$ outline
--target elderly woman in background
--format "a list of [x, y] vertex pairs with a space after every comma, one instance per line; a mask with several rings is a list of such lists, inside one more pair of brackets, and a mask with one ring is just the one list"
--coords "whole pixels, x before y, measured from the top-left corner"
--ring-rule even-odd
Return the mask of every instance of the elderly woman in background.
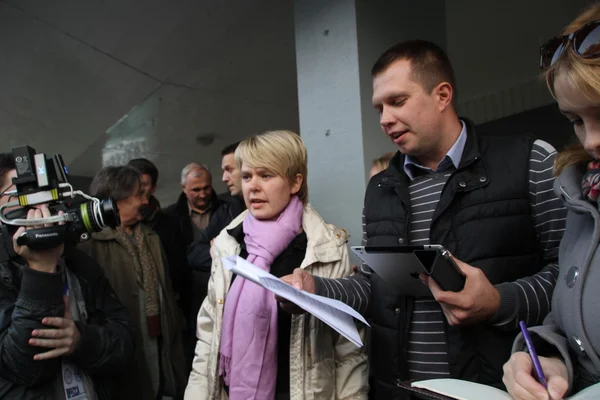
[[248, 210], [242, 213], [216, 238], [211, 251], [213, 262], [207, 296], [198, 315], [196, 352], [185, 396], [186, 400], [207, 399], [258, 399], [262, 400], [285, 399], [366, 399], [368, 391], [368, 365], [364, 350], [357, 347], [310, 314], [293, 316], [280, 310], [272, 293], [223, 268], [221, 257], [238, 255], [279, 277], [291, 274], [295, 268], [304, 268], [314, 274], [331, 278], [349, 276], [352, 272], [346, 247], [347, 235], [345, 231], [328, 224], [308, 205], [306, 148], [298, 135], [288, 131], [272, 131], [245, 140], [237, 148], [235, 156], [242, 178], [242, 192]]
[[157, 399], [181, 397], [185, 381], [185, 368], [181, 335], [181, 313], [177, 307], [176, 300], [167, 271], [168, 265], [158, 236], [142, 223], [141, 207], [148, 202], [141, 184], [139, 173], [130, 166], [113, 166], [104, 168], [95, 176], [90, 188], [91, 195], [100, 198], [114, 198], [119, 211], [121, 225], [116, 229], [108, 228], [92, 235], [92, 239], [80, 246], [100, 264], [120, 300], [130, 311], [136, 327], [136, 343], [135, 363], [123, 377], [120, 386], [122, 390], [116, 398], [129, 399]]

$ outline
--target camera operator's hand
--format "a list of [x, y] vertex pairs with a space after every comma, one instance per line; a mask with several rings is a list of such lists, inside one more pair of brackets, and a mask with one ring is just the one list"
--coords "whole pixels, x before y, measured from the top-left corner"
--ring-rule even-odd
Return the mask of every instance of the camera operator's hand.
[[32, 337], [29, 341], [30, 345], [38, 347], [49, 348], [53, 350], [35, 355], [34, 360], [40, 361], [64, 356], [72, 354], [76, 349], [80, 343], [81, 339], [81, 335], [71, 316], [68, 303], [68, 296], [64, 296], [65, 308], [64, 318], [56, 317], [47, 317], [42, 320], [42, 324], [46, 325], [54, 328], [48, 329], [36, 329], [32, 331]]
[[[17, 244], [17, 238], [23, 234], [26, 230], [53, 226], [55, 224], [46, 224], [44, 225], [38, 225], [30, 227], [25, 227], [21, 226], [13, 236], [13, 245], [15, 253], [24, 259], [32, 269], [42, 272], [52, 273], [56, 272], [56, 267], [59, 260], [62, 255], [65, 246], [62, 244], [52, 249], [44, 250], [32, 250], [25, 246], [21, 246]], [[38, 206], [34, 209], [30, 209], [27, 215], [27, 219], [33, 219], [50, 217], [51, 215], [47, 205], [43, 204]], [[59, 214], [62, 215], [62, 210]]]

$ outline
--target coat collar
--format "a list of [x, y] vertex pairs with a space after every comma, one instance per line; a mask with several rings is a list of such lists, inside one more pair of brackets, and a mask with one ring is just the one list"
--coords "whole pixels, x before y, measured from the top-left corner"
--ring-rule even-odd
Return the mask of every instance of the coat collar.
[[585, 173], [585, 165], [571, 165], [563, 170], [559, 176], [555, 179], [554, 186], [554, 191], [558, 197], [562, 200], [564, 204], [573, 206], [575, 205], [587, 207], [593, 205], [583, 197], [582, 188], [582, 180]]
[[[465, 118], [461, 118], [461, 121], [464, 122], [466, 130], [466, 139], [460, 160], [457, 170], [462, 168], [481, 158], [481, 154], [478, 137], [473, 122]], [[390, 166], [382, 173], [384, 177], [388, 178], [401, 176], [407, 180], [409, 179], [404, 170], [404, 166], [406, 162], [406, 156], [398, 151], [390, 161]]]

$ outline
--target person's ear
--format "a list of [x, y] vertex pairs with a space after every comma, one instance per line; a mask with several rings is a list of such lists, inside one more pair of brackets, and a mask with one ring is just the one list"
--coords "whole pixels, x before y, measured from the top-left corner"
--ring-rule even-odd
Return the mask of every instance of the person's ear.
[[434, 95], [435, 95], [439, 110], [442, 111], [446, 110], [452, 103], [454, 95], [454, 90], [452, 86], [447, 82], [441, 82], [434, 90]]
[[291, 183], [290, 193], [295, 196], [299, 191], [301, 187], [303, 182], [303, 178], [302, 174], [297, 173]]

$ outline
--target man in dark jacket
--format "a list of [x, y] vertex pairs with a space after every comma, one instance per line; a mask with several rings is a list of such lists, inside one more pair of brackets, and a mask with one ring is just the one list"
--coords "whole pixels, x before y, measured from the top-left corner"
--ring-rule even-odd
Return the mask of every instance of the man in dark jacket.
[[190, 163], [183, 168], [181, 175], [181, 180], [182, 192], [177, 201], [164, 209], [164, 212], [178, 221], [178, 225], [185, 242], [186, 247], [196, 239], [199, 238], [200, 234], [208, 225], [211, 218], [224, 203], [224, 201], [218, 198], [212, 186], [212, 175], [206, 166], [195, 163]]
[[173, 216], [166, 213], [162, 210], [159, 202], [154, 195], [157, 187], [159, 172], [155, 164], [144, 158], [130, 160], [128, 164], [137, 170], [140, 174], [140, 179], [145, 194], [148, 199], [148, 205], [142, 209], [143, 223], [152, 229], [159, 237], [168, 262], [168, 270], [174, 290], [178, 296], [178, 305], [186, 317], [190, 312], [192, 283], [191, 285], [191, 273], [187, 265], [186, 254], [187, 246], [179, 225], [179, 220]]
[[[210, 249], [213, 239], [236, 217], [246, 208], [242, 197], [240, 171], [235, 160], [234, 154], [239, 142], [237, 142], [224, 148], [222, 152], [222, 166], [223, 174], [222, 181], [227, 185], [230, 195], [230, 200], [223, 204], [213, 215], [207, 227], [189, 247], [188, 252], [188, 264], [192, 270], [194, 286], [194, 292], [192, 304], [192, 314], [194, 321], [201, 305], [207, 293], [207, 287], [211, 269], [212, 259], [210, 253]], [[195, 330], [195, 325], [191, 328]]]
[[519, 331], [517, 322], [524, 321], [528, 325], [539, 325], [548, 313], [557, 276], [558, 246], [565, 227], [565, 208], [552, 190], [555, 150], [548, 143], [524, 136], [480, 137], [470, 120], [458, 118], [455, 108], [455, 81], [451, 64], [443, 50], [433, 43], [415, 40], [397, 44], [385, 52], [373, 66], [373, 106], [379, 112], [381, 128], [398, 149], [387, 169], [371, 178], [366, 191], [363, 215], [364, 245], [376, 247], [407, 245], [442, 245], [449, 251], [466, 277], [464, 288], [458, 292], [443, 291], [438, 283], [426, 276], [420, 276], [431, 292], [419, 298], [398, 292], [367, 266], [360, 267], [360, 273], [344, 279], [334, 280], [311, 276], [307, 271], [295, 270], [293, 278], [285, 278], [305, 290], [341, 300], [367, 314], [371, 322], [370, 359], [371, 384], [370, 399], [408, 399], [405, 381], [438, 378], [456, 378], [502, 387], [502, 366], [509, 357], [513, 341]]
[[[208, 226], [213, 217], [220, 212], [226, 202], [218, 198], [212, 186], [212, 175], [206, 166], [195, 163], [191, 163], [184, 167], [181, 174], [181, 180], [182, 192], [177, 202], [164, 209], [164, 213], [177, 223], [177, 233], [178, 241], [183, 247], [180, 254], [185, 260], [187, 247], [195, 240], [200, 238], [204, 229]], [[196, 279], [186, 262], [186, 271], [183, 275], [187, 278], [184, 284], [189, 291], [190, 295], [185, 297], [186, 305], [184, 309], [187, 329], [184, 339], [185, 354], [188, 360], [190, 368], [193, 358], [196, 341], [196, 317], [199, 309]]]
[[[90, 258], [75, 248], [63, 249], [63, 245], [49, 250], [37, 251], [15, 244], [13, 257], [0, 263], [0, 399], [36, 399], [48, 400], [72, 398], [77, 394], [88, 393], [98, 399], [106, 400], [115, 398], [111, 393], [133, 356], [134, 345], [132, 327], [128, 312], [118, 300], [99, 266]], [[10, 169], [11, 156], [4, 154], [0, 157], [0, 194], [12, 185], [10, 177], [14, 176], [14, 163]], [[46, 217], [51, 215], [44, 204], [29, 212], [28, 218]], [[1, 196], [0, 204], [8, 202], [8, 196]], [[20, 227], [14, 237], [20, 235], [26, 228]], [[8, 229], [3, 229], [3, 235], [9, 235]]]

